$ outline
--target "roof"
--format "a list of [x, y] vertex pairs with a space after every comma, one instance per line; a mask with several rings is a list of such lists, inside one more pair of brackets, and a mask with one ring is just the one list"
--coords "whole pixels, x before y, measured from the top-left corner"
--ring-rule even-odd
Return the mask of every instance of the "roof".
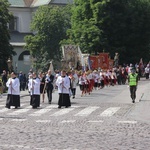
[[26, 6], [24, 0], [8, 0], [8, 1], [10, 4], [10, 6], [17, 7], [25, 7]]
[[74, 1], [72, 0], [8, 0], [9, 4], [10, 2], [10, 7], [36, 7], [44, 5], [53, 4], [60, 4], [64, 5], [65, 4], [71, 3]]
[[31, 7], [36, 7], [44, 5], [48, 5], [51, 1], [52, 0], [34, 0], [32, 4], [31, 3]]

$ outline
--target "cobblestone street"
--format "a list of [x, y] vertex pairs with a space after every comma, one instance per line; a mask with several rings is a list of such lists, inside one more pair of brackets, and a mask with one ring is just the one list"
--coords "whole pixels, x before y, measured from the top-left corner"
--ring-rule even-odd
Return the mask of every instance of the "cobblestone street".
[[[150, 102], [148, 90], [150, 89], [149, 82], [141, 81], [139, 84], [137, 98], [135, 105], [131, 102], [127, 85], [110, 87], [95, 91], [91, 95], [87, 95], [83, 97], [80, 97], [79, 88], [78, 93], [75, 99], [71, 98], [72, 102], [72, 106], [70, 108], [66, 108], [58, 109], [57, 106], [58, 95], [56, 90], [53, 94], [53, 100], [51, 105], [49, 105], [46, 100], [45, 103], [41, 103], [41, 107], [38, 109], [32, 109], [29, 105], [29, 97], [27, 92], [22, 92], [21, 103], [21, 108], [16, 110], [15, 108], [7, 109], [5, 107], [5, 100], [6, 96], [2, 96], [0, 103], [0, 128], [1, 126], [0, 135], [1, 135], [0, 142], [0, 149], [5, 150], [53, 150], [144, 150], [142, 149], [148, 150], [150, 145], [149, 143], [150, 137], [150, 128], [149, 124], [150, 112], [149, 108]], [[141, 98], [142, 93], [145, 95]]]

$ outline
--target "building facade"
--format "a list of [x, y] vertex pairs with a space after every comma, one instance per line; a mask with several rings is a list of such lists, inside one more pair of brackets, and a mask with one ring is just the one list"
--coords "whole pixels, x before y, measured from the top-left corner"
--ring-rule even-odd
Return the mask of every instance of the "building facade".
[[30, 35], [33, 34], [30, 30], [30, 26], [32, 19], [33, 14], [37, 9], [39, 6], [46, 5], [65, 5], [71, 3], [73, 3], [73, 0], [8, 0], [10, 4], [9, 10], [13, 15], [14, 17], [8, 26], [9, 26], [11, 39], [10, 42], [14, 48], [14, 51], [18, 54], [12, 57], [12, 65], [15, 71], [17, 72], [21, 71], [26, 74], [27, 74], [32, 67], [32, 62], [29, 51], [25, 50], [24, 47], [26, 43], [25, 44], [24, 38], [26, 35]]

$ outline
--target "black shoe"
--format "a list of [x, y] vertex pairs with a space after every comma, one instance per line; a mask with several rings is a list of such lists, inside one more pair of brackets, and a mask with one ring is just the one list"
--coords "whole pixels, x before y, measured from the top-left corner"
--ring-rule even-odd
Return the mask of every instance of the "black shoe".
[[36, 109], [38, 108], [34, 106], [34, 107], [31, 108]]
[[51, 102], [48, 103], [51, 104]]
[[10, 109], [10, 106], [6, 106], [4, 107]]
[[65, 108], [68, 108], [68, 106], [65, 106]]
[[135, 99], [132, 99], [132, 102], [135, 103]]
[[73, 100], [75, 97], [76, 96], [73, 96]]
[[61, 106], [58, 106], [58, 108], [61, 108]]

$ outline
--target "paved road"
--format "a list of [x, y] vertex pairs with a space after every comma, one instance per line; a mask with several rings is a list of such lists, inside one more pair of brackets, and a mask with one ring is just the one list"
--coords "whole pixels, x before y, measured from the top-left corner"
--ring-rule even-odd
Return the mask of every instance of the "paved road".
[[150, 108], [149, 110], [150, 102], [150, 81], [146, 81], [143, 79], [139, 82], [137, 98], [135, 104], [131, 103], [128, 86], [124, 85], [111, 87], [107, 87], [101, 90], [97, 90], [92, 93], [81, 98], [78, 88], [78, 93], [75, 99], [72, 99], [72, 107], [68, 108], [58, 109], [57, 104], [58, 96], [57, 91], [53, 93], [53, 101], [51, 105], [49, 105], [46, 100], [45, 103], [41, 103], [41, 107], [38, 109], [32, 109], [29, 105], [29, 97], [27, 92], [21, 92], [21, 103], [22, 105], [20, 109], [6, 109], [4, 108], [6, 96], [0, 99], [0, 128], [1, 126], [0, 135], [1, 135], [0, 142], [0, 149], [5, 150], [29, 150], [33, 149], [46, 150], [115, 150], [141, 150], [145, 149], [148, 150], [150, 145]]

